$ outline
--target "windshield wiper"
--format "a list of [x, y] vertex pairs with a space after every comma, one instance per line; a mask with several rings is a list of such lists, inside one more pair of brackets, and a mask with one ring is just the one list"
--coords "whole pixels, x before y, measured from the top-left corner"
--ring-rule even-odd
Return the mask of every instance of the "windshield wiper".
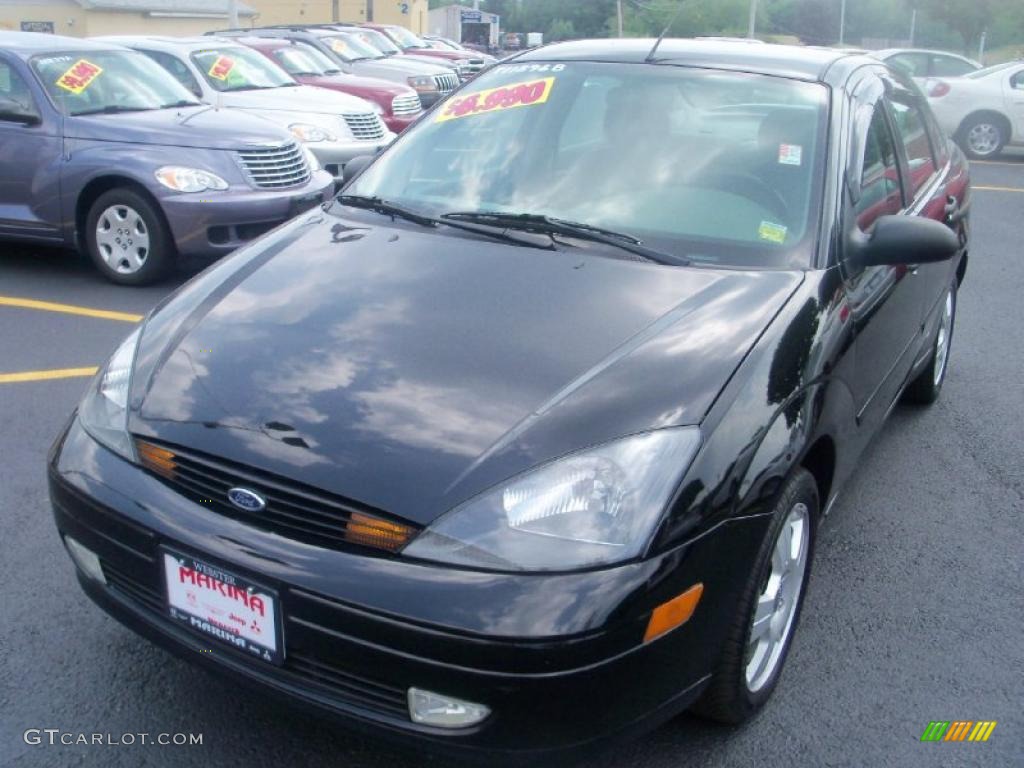
[[73, 116], [81, 116], [99, 114], [113, 114], [144, 111], [151, 111], [155, 107], [130, 107], [122, 105], [109, 105], [93, 109], [75, 112]]
[[615, 231], [580, 222], [576, 222], [541, 214], [525, 213], [510, 213], [494, 211], [479, 211], [477, 212], [455, 212], [444, 214], [441, 218], [445, 220], [457, 220], [477, 223], [551, 235], [557, 234], [600, 243], [621, 249], [658, 263], [684, 266], [690, 264], [689, 260], [678, 256], [653, 249], [644, 245], [642, 240], [629, 234]]
[[435, 217], [415, 211], [398, 204], [390, 202], [376, 196], [341, 194], [336, 199], [340, 204], [355, 208], [370, 210], [381, 214], [404, 219], [428, 228], [435, 228], [442, 225], [503, 241], [514, 245], [553, 250], [554, 246], [527, 242], [502, 232], [462, 223], [458, 221]]
[[189, 100], [178, 100], [180, 101], [164, 104], [159, 107], [162, 109], [186, 107], [187, 106], [199, 106], [200, 102]]

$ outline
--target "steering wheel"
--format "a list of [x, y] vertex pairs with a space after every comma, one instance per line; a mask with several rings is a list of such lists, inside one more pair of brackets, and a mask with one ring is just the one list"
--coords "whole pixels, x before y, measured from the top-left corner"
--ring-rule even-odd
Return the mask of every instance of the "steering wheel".
[[788, 221], [788, 205], [783, 197], [763, 180], [754, 174], [738, 171], [729, 171], [710, 173], [696, 178], [696, 184], [714, 188], [744, 197], [762, 206], [770, 211], [782, 221]]

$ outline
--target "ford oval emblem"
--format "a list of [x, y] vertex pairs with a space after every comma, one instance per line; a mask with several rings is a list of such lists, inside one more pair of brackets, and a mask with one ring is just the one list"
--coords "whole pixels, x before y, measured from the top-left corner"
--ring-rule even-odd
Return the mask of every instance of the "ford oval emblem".
[[235, 487], [230, 489], [227, 493], [228, 498], [231, 503], [238, 508], [250, 512], [258, 512], [263, 510], [266, 506], [266, 500], [259, 494], [251, 490], [239, 487]]

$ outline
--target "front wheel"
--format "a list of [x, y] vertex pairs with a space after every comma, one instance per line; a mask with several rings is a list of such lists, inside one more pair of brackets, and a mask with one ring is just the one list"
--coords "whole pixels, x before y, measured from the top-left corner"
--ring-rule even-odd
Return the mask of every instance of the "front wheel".
[[950, 286], [944, 296], [939, 323], [928, 363], [917, 377], [908, 385], [904, 395], [905, 401], [920, 405], [930, 405], [938, 399], [947, 373], [949, 355], [955, 323], [957, 296], [957, 284], [955, 280]]
[[779, 679], [799, 617], [809, 575], [819, 509], [817, 487], [813, 477], [806, 469], [798, 468], [785, 484], [774, 509], [772, 522], [766, 535], [710, 685], [694, 707], [695, 712], [721, 722], [736, 724], [748, 719], [769, 699]]
[[173, 263], [174, 245], [167, 226], [159, 210], [146, 197], [131, 189], [115, 188], [99, 196], [90, 207], [86, 220], [85, 243], [91, 259], [102, 274], [113, 282], [128, 285], [141, 285], [154, 282], [166, 275]]

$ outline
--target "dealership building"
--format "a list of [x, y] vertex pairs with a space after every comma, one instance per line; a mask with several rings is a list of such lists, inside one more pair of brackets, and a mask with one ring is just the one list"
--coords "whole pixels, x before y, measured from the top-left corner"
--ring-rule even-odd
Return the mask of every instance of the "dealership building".
[[[229, 0], [0, 0], [0, 30], [45, 32], [79, 37], [115, 34], [193, 35], [228, 26]], [[236, 4], [240, 26], [295, 23], [366, 22], [398, 24], [418, 33], [427, 31], [427, 0], [273, 0], [239, 0]]]

